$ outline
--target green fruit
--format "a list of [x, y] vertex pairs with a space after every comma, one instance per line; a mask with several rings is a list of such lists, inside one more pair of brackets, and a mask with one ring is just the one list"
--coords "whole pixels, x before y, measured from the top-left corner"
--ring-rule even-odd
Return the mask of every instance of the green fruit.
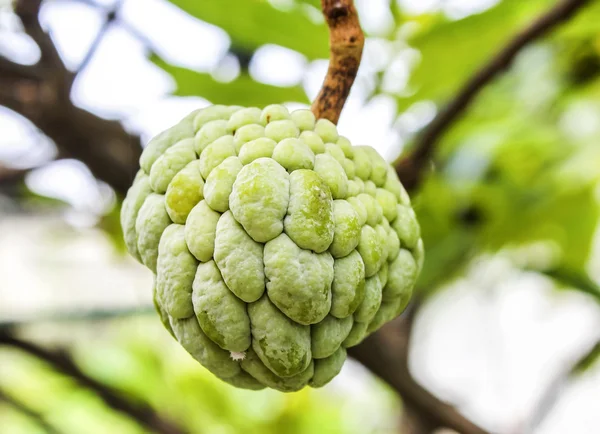
[[419, 226], [409, 198], [392, 167], [372, 148], [352, 146], [348, 139], [339, 135], [334, 124], [324, 119], [317, 120], [309, 110], [290, 111], [278, 104], [261, 109], [218, 105], [192, 112], [178, 124], [151, 140], [140, 158], [141, 169], [123, 203], [121, 220], [128, 252], [155, 273], [154, 303], [163, 324], [191, 355], [220, 379], [237, 387], [255, 390], [267, 387], [286, 392], [325, 385], [338, 374], [346, 358], [346, 349], [360, 343], [364, 338], [401, 313], [407, 305], [424, 260], [424, 249]]

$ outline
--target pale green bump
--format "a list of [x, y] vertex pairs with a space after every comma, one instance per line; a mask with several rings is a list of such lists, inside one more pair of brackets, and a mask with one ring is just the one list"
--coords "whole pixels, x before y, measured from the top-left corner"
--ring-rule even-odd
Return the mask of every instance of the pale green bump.
[[325, 152], [325, 145], [323, 141], [319, 135], [312, 131], [304, 131], [300, 134], [299, 138], [310, 147], [313, 153], [318, 154]]
[[369, 180], [368, 180], [364, 182], [364, 193], [365, 193], [373, 197], [375, 197], [376, 196], [377, 188], [373, 181]]
[[369, 180], [371, 173], [371, 162], [370, 157], [364, 146], [360, 146], [358, 147], [354, 147], [354, 158], [355, 170], [356, 176], [360, 178], [364, 181]]
[[165, 193], [169, 184], [175, 175], [181, 170], [190, 162], [196, 159], [196, 154], [193, 148], [193, 139], [184, 139], [165, 151], [163, 155], [158, 158], [152, 166], [150, 173], [150, 183], [154, 191], [158, 193]]
[[348, 183], [348, 179], [346, 173], [341, 165], [335, 158], [328, 154], [318, 154], [315, 158], [314, 171], [319, 174], [324, 181], [328, 185], [334, 199], [343, 199], [347, 197]]
[[306, 386], [314, 374], [314, 364], [312, 361], [307, 368], [300, 373], [290, 377], [282, 378], [275, 374], [268, 368], [264, 364], [255, 352], [252, 349], [247, 352], [245, 359], [241, 363], [242, 369], [258, 381], [273, 389], [283, 392], [294, 392], [300, 390]]
[[242, 168], [234, 184], [230, 198], [230, 208], [236, 220], [241, 223], [248, 234], [257, 242], [266, 242], [278, 236], [283, 230], [283, 219], [287, 211], [290, 193], [289, 182], [289, 175], [283, 167], [275, 161], [269, 158], [260, 158], [250, 163]]
[[382, 220], [383, 216], [383, 211], [381, 205], [376, 201], [374, 197], [366, 193], [360, 193], [357, 197], [363, 204], [367, 212], [367, 216], [366, 223], [369, 225], [374, 226], [378, 224]]
[[361, 237], [358, 245], [357, 250], [362, 258], [365, 265], [365, 273], [366, 277], [371, 277], [379, 271], [379, 266], [381, 265], [384, 252], [384, 247], [380, 241], [380, 236], [374, 228], [368, 225], [364, 225], [361, 230]]
[[389, 253], [388, 236], [388, 231], [381, 224], [375, 225], [375, 229], [379, 238], [379, 241], [382, 246], [382, 254], [379, 262], [376, 268], [379, 270], [382, 265], [387, 261]]
[[353, 179], [355, 176], [355, 169], [354, 162], [348, 158], [344, 158], [342, 162], [342, 166], [344, 169], [349, 180]]
[[212, 121], [219, 120], [227, 120], [230, 118], [232, 111], [232, 107], [221, 105], [213, 105], [200, 110], [196, 115], [193, 120], [193, 124], [194, 132], [199, 131], [203, 126]]
[[211, 171], [229, 157], [236, 156], [236, 153], [232, 136], [223, 136], [216, 140], [206, 147], [200, 156], [200, 164], [199, 162], [200, 172], [205, 180], [207, 179]]
[[308, 249], [320, 253], [328, 249], [334, 238], [334, 226], [333, 203], [330, 191], [319, 175], [312, 171], [303, 169], [294, 171], [290, 175], [290, 192], [289, 205], [284, 222], [285, 233], [302, 249]]
[[282, 234], [264, 246], [264, 255], [265, 275], [267, 279], [267, 292], [270, 299], [283, 313], [296, 322], [305, 325], [314, 324], [322, 320], [330, 310], [331, 304], [331, 287], [334, 271], [334, 260], [328, 252], [318, 253], [300, 249], [286, 234]]
[[238, 155], [244, 145], [249, 142], [257, 139], [265, 137], [265, 130], [262, 125], [254, 124], [249, 124], [241, 127], [235, 132], [234, 139], [234, 145], [236, 152]]
[[410, 205], [410, 198], [408, 194], [401, 183], [396, 172], [394, 168], [390, 166], [388, 166], [385, 185], [384, 186], [385, 189], [393, 193], [400, 204], [408, 206]]
[[187, 217], [195, 205], [203, 199], [204, 181], [199, 170], [199, 160], [194, 160], [187, 165], [184, 169], [177, 173], [168, 186], [165, 196], [165, 201], [166, 209], [172, 221], [179, 224], [185, 224]]
[[347, 137], [340, 136], [337, 141], [336, 143], [343, 152], [346, 158], [350, 159], [354, 158], [354, 149], [349, 139], [345, 138]]
[[227, 211], [220, 218], [217, 225], [214, 254], [214, 258], [229, 289], [238, 297], [248, 303], [258, 300], [265, 291], [265, 279], [263, 261], [263, 245], [254, 241], [234, 218], [231, 211]]
[[353, 180], [349, 180], [348, 182], [347, 199], [354, 197], [361, 193], [361, 191], [357, 182]]
[[341, 319], [328, 315], [320, 322], [311, 326], [311, 345], [312, 357], [316, 359], [322, 359], [330, 356], [335, 353], [350, 332], [353, 322], [352, 315]]
[[365, 189], [365, 183], [362, 179], [357, 176], [352, 180], [357, 183], [360, 193], [364, 193]]
[[220, 214], [209, 207], [205, 200], [201, 200], [192, 210], [188, 216], [185, 227], [185, 239], [189, 250], [200, 262], [206, 262], [213, 258], [216, 229]]
[[357, 197], [348, 197], [346, 201], [352, 206], [357, 214], [359, 224], [361, 227], [366, 223], [368, 214], [367, 209], [364, 203]]
[[359, 147], [366, 153], [370, 162], [371, 169], [369, 179], [374, 182], [377, 187], [383, 187], [386, 182], [388, 174], [388, 170], [390, 166], [373, 147], [367, 146], [363, 146]]
[[382, 287], [383, 287], [387, 284], [388, 278], [389, 268], [389, 264], [386, 260], [382, 265], [378, 273], [377, 273], [379, 277]]
[[258, 390], [266, 389], [264, 388], [267, 386], [261, 383], [249, 374], [243, 371], [233, 377], [221, 379], [225, 382], [237, 388], [259, 391]]
[[142, 262], [137, 246], [137, 233], [135, 227], [137, 218], [139, 211], [147, 197], [152, 191], [148, 176], [140, 169], [133, 184], [129, 189], [121, 207], [120, 220], [123, 231], [124, 239], [128, 252], [139, 261]]
[[325, 153], [326, 153], [332, 156], [342, 165], [344, 164], [345, 156], [343, 152], [336, 144], [330, 143], [326, 143], [325, 146]]
[[354, 321], [353, 326], [348, 336], [342, 345], [345, 348], [349, 348], [357, 345], [361, 343], [367, 335], [367, 329], [369, 324], [360, 322]]
[[242, 164], [246, 165], [255, 160], [262, 157], [271, 158], [274, 150], [277, 144], [275, 141], [266, 137], [262, 137], [257, 139], [249, 141], [242, 146], [239, 152], [239, 158]]
[[135, 230], [137, 234], [137, 249], [144, 265], [156, 274], [156, 268], [158, 253], [159, 242], [165, 228], [172, 223], [165, 208], [165, 200], [163, 195], [152, 193], [145, 200], [138, 213], [135, 224]]
[[197, 154], [200, 155], [206, 147], [216, 140], [223, 136], [229, 135], [230, 133], [228, 129], [226, 120], [215, 120], [207, 123], [201, 127], [194, 137], [194, 147]]
[[418, 275], [418, 267], [411, 253], [407, 250], [402, 248], [395, 260], [390, 263], [390, 268], [388, 274], [388, 279], [387, 284], [383, 291], [383, 296], [385, 301], [391, 301], [401, 297], [410, 296]]
[[315, 125], [316, 120], [314, 114], [310, 110], [306, 109], [299, 109], [292, 112], [290, 116], [292, 120], [301, 131], [313, 130]]
[[371, 333], [377, 330], [386, 323], [390, 321], [396, 317], [396, 313], [399, 308], [399, 303], [401, 303], [401, 298], [392, 302], [382, 302], [380, 307], [373, 319], [368, 323], [367, 333]]
[[417, 243], [412, 252], [416, 262], [417, 263], [418, 273], [420, 273], [422, 269], [424, 262], [425, 256], [424, 245], [422, 239], [419, 239]]
[[171, 319], [171, 326], [178, 341], [190, 355], [215, 375], [220, 378], [231, 378], [237, 375], [241, 372], [240, 364], [232, 360], [230, 356], [230, 352], [222, 349], [208, 337], [204, 333], [199, 325], [196, 316], [190, 318], [181, 320]]
[[315, 156], [311, 149], [305, 143], [298, 139], [292, 138], [284, 139], [277, 144], [272, 154], [272, 158], [280, 164], [289, 172], [290, 172], [300, 169], [313, 169]]
[[146, 174], [149, 174], [154, 163], [165, 151], [177, 143], [185, 139], [193, 137], [194, 131], [189, 121], [185, 119], [179, 123], [172, 127], [162, 132], [150, 140], [140, 156], [140, 165]]
[[243, 108], [233, 113], [229, 119], [228, 125], [228, 129], [234, 133], [240, 128], [246, 125], [255, 124], [260, 124], [261, 109], [254, 107], [250, 107], [248, 108]]
[[391, 226], [387, 218], [384, 216], [381, 220], [379, 224], [382, 225], [385, 230], [388, 231], [391, 229]]
[[378, 187], [376, 192], [375, 197], [377, 201], [380, 205], [382, 209], [384, 217], [390, 222], [396, 218], [397, 214], [397, 207], [398, 202], [394, 194], [387, 190]]
[[224, 212], [229, 209], [229, 197], [238, 174], [243, 166], [238, 157], [231, 156], [227, 158], [210, 172], [204, 187], [204, 196], [207, 203], [214, 211]]
[[314, 360], [314, 373], [312, 378], [309, 383], [310, 387], [317, 388], [322, 387], [329, 383], [331, 380], [339, 374], [347, 357], [347, 353], [345, 348], [341, 347], [333, 354], [325, 359]]
[[391, 226], [388, 230], [388, 261], [393, 261], [397, 256], [399, 252], [400, 248], [400, 241], [398, 236], [395, 230]]
[[191, 296], [192, 284], [198, 263], [189, 251], [186, 244], [183, 225], [172, 224], [164, 230], [160, 240], [158, 253], [156, 286], [158, 295], [166, 312], [175, 319], [187, 318], [193, 315], [193, 309]]
[[154, 280], [153, 284], [152, 293], [153, 302], [155, 309], [158, 314], [162, 324], [171, 335], [176, 339], [176, 338], [170, 324], [170, 320], [169, 316], [165, 310], [162, 306], [162, 303], [156, 291], [156, 276], [154, 276]]
[[290, 115], [289, 111], [285, 106], [277, 104], [273, 104], [267, 106], [262, 110], [260, 118], [260, 122], [264, 125], [274, 121], [281, 120], [285, 120], [290, 119]]
[[250, 321], [246, 309], [246, 304], [235, 296], [227, 287], [214, 261], [198, 264], [193, 283], [192, 300], [193, 308], [203, 332], [220, 347], [231, 352], [244, 352], [250, 347], [251, 343]]
[[364, 263], [358, 252], [355, 250], [348, 255], [342, 258], [336, 259], [334, 263], [334, 278], [332, 284], [332, 304], [330, 314], [338, 318], [344, 318], [353, 314], [357, 308], [362, 303], [364, 296], [365, 270]]
[[300, 133], [298, 128], [293, 121], [289, 120], [279, 120], [268, 123], [265, 129], [265, 135], [270, 138], [278, 142], [284, 139], [289, 138], [298, 138]]
[[367, 278], [365, 282], [365, 294], [362, 302], [354, 313], [354, 320], [357, 322], [369, 323], [375, 316], [381, 304], [382, 298], [382, 286], [378, 275], [374, 275], [374, 276]]
[[334, 210], [334, 234], [333, 241], [329, 249], [330, 252], [334, 258], [341, 258], [351, 253], [357, 246], [360, 238], [361, 228], [358, 215], [350, 203], [344, 200], [336, 200], [333, 202]]
[[248, 305], [248, 313], [251, 321], [252, 341], [252, 347], [260, 359], [272, 372], [281, 377], [290, 377], [300, 373], [308, 367], [311, 361], [311, 347], [310, 326], [302, 325], [296, 323], [279, 311], [266, 295], [257, 301]]
[[392, 223], [392, 227], [397, 233], [402, 246], [412, 250], [415, 247], [420, 237], [420, 228], [413, 209], [404, 205], [397, 205], [397, 218]]
[[336, 143], [339, 137], [336, 126], [332, 122], [327, 119], [318, 119], [315, 125], [314, 130], [323, 140], [326, 143]]

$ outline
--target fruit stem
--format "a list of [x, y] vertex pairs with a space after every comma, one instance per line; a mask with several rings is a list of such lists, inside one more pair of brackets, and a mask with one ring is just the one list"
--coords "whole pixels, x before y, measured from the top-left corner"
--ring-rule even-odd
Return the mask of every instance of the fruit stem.
[[322, 10], [330, 31], [330, 61], [328, 71], [320, 91], [313, 103], [311, 109], [317, 118], [325, 118], [336, 124], [355, 79], [360, 65], [364, 43], [364, 35], [360, 26], [356, 9], [353, 0], [322, 0]]

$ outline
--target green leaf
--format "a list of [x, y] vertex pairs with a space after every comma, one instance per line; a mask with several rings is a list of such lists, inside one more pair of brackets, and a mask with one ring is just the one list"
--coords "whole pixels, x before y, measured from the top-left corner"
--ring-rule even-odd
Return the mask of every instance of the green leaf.
[[265, 0], [201, 0], [171, 0], [171, 2], [194, 17], [222, 28], [229, 34], [233, 46], [252, 52], [261, 46], [267, 44], [276, 44], [300, 52], [310, 60], [328, 57], [328, 31], [324, 23], [315, 24], [309, 17], [304, 8], [296, 4], [285, 10], [277, 9]]
[[247, 73], [243, 73], [231, 82], [224, 83], [216, 80], [208, 73], [194, 71], [189, 69], [172, 65], [157, 56], [152, 56], [151, 61], [171, 75], [177, 84], [175, 95], [182, 96], [200, 96], [215, 104], [254, 106], [262, 107], [272, 103], [295, 102], [308, 103], [308, 98], [301, 86], [285, 87], [279, 87], [258, 82], [252, 79]]

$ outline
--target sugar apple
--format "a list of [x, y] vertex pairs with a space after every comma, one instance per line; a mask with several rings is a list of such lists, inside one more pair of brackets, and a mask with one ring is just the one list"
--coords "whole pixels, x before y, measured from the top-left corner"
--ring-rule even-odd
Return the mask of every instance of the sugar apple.
[[150, 141], [140, 159], [140, 170], [123, 203], [121, 220], [128, 251], [154, 273], [154, 303], [165, 327], [193, 357], [223, 381], [242, 388], [257, 389], [268, 387], [286, 392], [325, 385], [338, 374], [346, 358], [346, 351], [402, 312], [408, 302], [424, 258], [419, 226], [407, 195], [392, 167], [370, 146], [352, 146], [347, 138], [339, 136], [334, 124], [324, 119], [317, 120], [309, 110], [289, 111], [279, 104], [263, 108], [214, 105], [194, 112]]

